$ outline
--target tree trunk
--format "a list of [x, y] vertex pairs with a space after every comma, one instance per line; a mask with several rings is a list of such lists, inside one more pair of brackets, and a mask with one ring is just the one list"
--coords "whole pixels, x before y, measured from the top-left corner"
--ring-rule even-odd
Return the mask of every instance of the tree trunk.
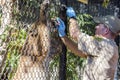
[[2, 17], [1, 22], [0, 35], [3, 33], [6, 28], [11, 22], [12, 17], [12, 13], [13, 9], [12, 11], [13, 7], [12, 9], [13, 4], [13, 0], [1, 0], [0, 3], [2, 4], [0, 4], [2, 8]]
[[14, 77], [13, 76], [13, 80], [50, 80], [49, 71], [49, 63], [52, 58], [53, 57], [54, 57], [53, 55], [60, 53], [61, 53], [62, 49], [60, 37], [59, 39], [57, 32], [54, 30], [52, 30], [56, 27], [53, 27], [53, 26], [49, 20], [49, 15], [47, 14], [48, 8], [50, 4], [49, 0], [44, 0], [40, 7], [41, 7], [40, 10], [40, 19], [33, 24], [30, 31], [29, 30], [28, 36], [24, 45], [21, 52], [21, 56], [19, 62], [17, 70]]
[[[13, 0], [0, 0], [0, 5], [2, 8], [2, 12], [1, 25], [0, 30], [0, 34], [1, 36], [7, 27], [8, 26], [11, 24], [12, 14], [13, 9], [12, 11], [13, 7]], [[6, 48], [5, 50], [6, 45], [5, 41], [4, 44], [0, 38], [0, 44], [2, 44], [2, 46], [0, 46], [0, 53], [1, 51], [0, 57], [1, 61], [0, 59], [0, 72], [1, 72], [4, 65], [4, 62], [6, 58], [7, 53], [6, 55]]]

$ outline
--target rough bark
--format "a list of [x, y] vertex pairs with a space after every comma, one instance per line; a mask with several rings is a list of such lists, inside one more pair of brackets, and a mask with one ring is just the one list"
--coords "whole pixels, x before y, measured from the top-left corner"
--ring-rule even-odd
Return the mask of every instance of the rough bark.
[[54, 57], [53, 55], [60, 53], [61, 53], [61, 49], [62, 49], [61, 45], [61, 41], [59, 37], [58, 36], [57, 32], [55, 31], [53, 26], [49, 20], [49, 17], [47, 13], [47, 10], [50, 4], [49, 0], [44, 0], [42, 4], [41, 3], [40, 14], [40, 19], [34, 23], [33, 24], [31, 27], [31, 29], [28, 34], [26, 41], [23, 47], [21, 52], [21, 56], [19, 62], [17, 70], [14, 77], [13, 76], [13, 80], [48, 80], [50, 79], [49, 72], [49, 63], [52, 58], [53, 57]]
[[12, 13], [13, 9], [12, 11], [13, 7], [12, 9], [13, 4], [13, 0], [1, 0], [0, 3], [0, 4], [2, 8], [2, 15], [1, 22], [0, 35], [2, 34], [8, 25], [10, 25], [12, 17]]
[[[8, 26], [11, 24], [12, 14], [13, 9], [12, 11], [13, 7], [13, 2], [15, 1], [11, 0], [0, 0], [0, 5], [2, 8], [2, 14], [1, 23], [0, 30], [0, 34], [1, 36], [4, 32], [7, 26]], [[0, 44], [2, 44], [2, 46], [0, 46], [0, 54], [1, 52], [0, 56], [0, 60], [1, 58], [0, 63], [0, 72], [1, 72], [3, 67], [4, 67], [5, 60], [7, 56], [7, 52], [6, 45], [8, 41], [7, 41], [3, 43], [1, 39], [0, 40]], [[1, 73], [0, 75], [1, 77]], [[9, 36], [9, 35], [8, 34], [8, 36]]]

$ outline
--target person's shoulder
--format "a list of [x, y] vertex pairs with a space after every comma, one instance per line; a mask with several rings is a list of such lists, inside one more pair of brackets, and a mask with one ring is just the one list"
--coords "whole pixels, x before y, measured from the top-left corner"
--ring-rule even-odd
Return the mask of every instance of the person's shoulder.
[[96, 35], [92, 37], [94, 38], [93, 39], [100, 42], [101, 41], [103, 41], [105, 39], [101, 36]]
[[79, 34], [78, 41], [79, 42], [83, 42], [87, 44], [91, 43], [91, 45], [94, 41], [94, 37], [89, 35], [85, 33], [80, 32], [82, 33]]

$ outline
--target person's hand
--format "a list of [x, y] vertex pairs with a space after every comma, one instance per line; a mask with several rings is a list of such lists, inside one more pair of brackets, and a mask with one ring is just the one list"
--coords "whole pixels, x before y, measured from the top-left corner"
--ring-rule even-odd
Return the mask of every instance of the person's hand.
[[73, 8], [71, 7], [67, 7], [67, 9], [66, 13], [69, 18], [76, 18], [76, 14]]
[[60, 37], [64, 37], [66, 35], [65, 30], [66, 27], [65, 26], [64, 22], [59, 18], [57, 18], [58, 23], [58, 27], [57, 25], [58, 32]]

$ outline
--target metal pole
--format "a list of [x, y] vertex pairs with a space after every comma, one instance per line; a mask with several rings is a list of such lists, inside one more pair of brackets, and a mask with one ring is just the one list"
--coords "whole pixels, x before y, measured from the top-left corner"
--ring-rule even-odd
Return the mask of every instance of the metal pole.
[[[59, 68], [59, 80], [66, 80], [66, 62], [67, 58], [66, 57], [67, 49], [65, 45], [63, 43], [62, 45], [62, 53], [60, 55]], [[67, 20], [66, 15], [66, 11], [65, 7], [60, 6], [60, 11], [59, 9], [60, 13], [59, 11], [59, 16], [64, 22], [67, 27]], [[60, 0], [62, 6], [63, 5], [67, 5], [67, 0]], [[67, 35], [67, 31], [66, 29], [66, 33]]]

